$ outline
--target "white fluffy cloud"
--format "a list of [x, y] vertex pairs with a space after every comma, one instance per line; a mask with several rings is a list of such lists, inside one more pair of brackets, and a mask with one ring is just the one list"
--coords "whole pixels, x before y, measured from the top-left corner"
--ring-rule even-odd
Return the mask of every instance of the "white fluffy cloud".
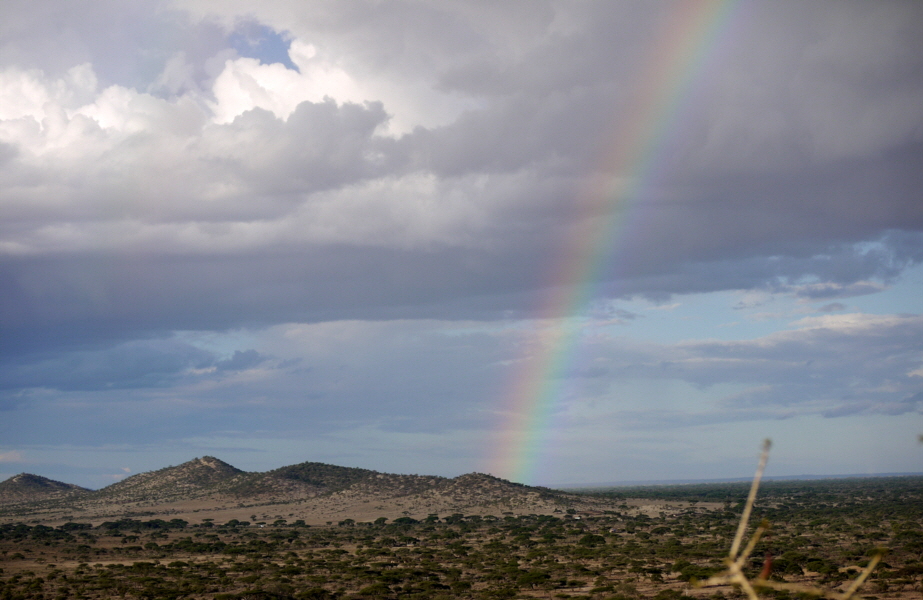
[[209, 103], [216, 123], [229, 123], [243, 113], [254, 108], [260, 108], [270, 111], [279, 119], [286, 120], [300, 103], [305, 101], [320, 103], [329, 98], [339, 103], [348, 102], [359, 104], [376, 98], [367, 92], [343, 70], [317, 56], [316, 48], [299, 40], [292, 40], [288, 55], [299, 70], [294, 71], [279, 63], [261, 65], [259, 59], [241, 58], [226, 61], [224, 69], [214, 82], [213, 91], [215, 101]]

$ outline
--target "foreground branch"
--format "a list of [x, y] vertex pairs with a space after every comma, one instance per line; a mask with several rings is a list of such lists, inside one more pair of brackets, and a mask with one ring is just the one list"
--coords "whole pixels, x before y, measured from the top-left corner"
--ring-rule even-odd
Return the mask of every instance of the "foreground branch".
[[725, 559], [726, 571], [701, 582], [693, 581], [694, 587], [706, 587], [728, 585], [738, 586], [744, 591], [750, 600], [759, 600], [758, 592], [763, 589], [784, 590], [837, 600], [850, 600], [872, 572], [881, 559], [881, 552], [874, 555], [867, 566], [844, 592], [837, 592], [818, 587], [768, 580], [769, 568], [765, 569], [757, 578], [748, 579], [743, 570], [762, 535], [768, 530], [769, 524], [764, 520], [756, 529], [742, 552], [740, 551], [755, 501], [760, 483], [767, 463], [771, 442], [767, 438], [764, 442], [760, 459], [738, 527], [728, 555]]

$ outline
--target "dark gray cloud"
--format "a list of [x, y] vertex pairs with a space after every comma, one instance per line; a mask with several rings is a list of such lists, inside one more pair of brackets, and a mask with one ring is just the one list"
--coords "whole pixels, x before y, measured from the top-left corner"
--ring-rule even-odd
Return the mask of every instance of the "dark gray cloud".
[[221, 374], [247, 370], [264, 364], [270, 358], [252, 349], [242, 351], [237, 350], [227, 359], [219, 360], [216, 354], [186, 342], [175, 340], [153, 339], [111, 344], [99, 343], [97, 348], [73, 349], [24, 357], [20, 360], [8, 359], [0, 367], [0, 390], [10, 393], [26, 389], [58, 390], [63, 392], [166, 388], [207, 378], [220, 378]]
[[22, 364], [14, 360], [5, 363], [0, 371], [0, 388], [7, 390], [25, 388], [45, 388], [66, 391], [161, 387], [176, 383], [186, 370], [210, 366], [215, 361], [211, 355], [193, 346], [166, 341], [135, 341], [100, 350], [86, 350], [40, 359]]
[[[502, 360], [510, 358], [508, 341], [468, 324], [446, 332], [447, 323], [421, 321], [370, 323], [344, 321], [276, 328], [256, 341], [267, 351], [237, 350], [227, 359], [215, 360], [215, 355], [201, 350], [194, 354], [184, 342], [152, 342], [142, 351], [122, 346], [106, 352], [69, 353], [41, 364], [11, 368], [3, 382], [32, 389], [15, 389], [19, 422], [41, 420], [50, 411], [60, 415], [55, 425], [41, 430], [0, 425], [6, 444], [88, 444], [102, 432], [118, 428], [112, 435], [105, 434], [108, 443], [154, 443], [191, 436], [260, 431], [276, 437], [315, 436], [374, 423], [384, 431], [394, 433], [443, 433], [460, 427], [483, 426], [490, 416], [483, 408], [507, 372]], [[287, 358], [268, 358], [270, 352]]]
[[[123, 257], [77, 256], [7, 260], [0, 271], [4, 292], [0, 318], [7, 333], [0, 344], [6, 353], [14, 354], [51, 345], [68, 345], [117, 340], [177, 329], [226, 329], [244, 325], [267, 325], [277, 322], [361, 318], [497, 318], [529, 315], [537, 300], [529, 293], [545, 283], [545, 264], [552, 259], [554, 247], [526, 246], [502, 253], [472, 250], [418, 252], [331, 246], [308, 253], [274, 253], [221, 257]], [[645, 273], [640, 264], [619, 264], [621, 279], [607, 291], [616, 296], [639, 294], [660, 300], [679, 293], [754, 288], [785, 292], [812, 299], [850, 296], [879, 289], [868, 281], [898, 277], [900, 264], [912, 263], [916, 257], [896, 256], [893, 248], [877, 251], [804, 243], [801, 250], [810, 256], [765, 258], [756, 257], [684, 263], [681, 256], [672, 257], [675, 267], [663, 262]], [[824, 284], [795, 284], [803, 277], [820, 277]]]

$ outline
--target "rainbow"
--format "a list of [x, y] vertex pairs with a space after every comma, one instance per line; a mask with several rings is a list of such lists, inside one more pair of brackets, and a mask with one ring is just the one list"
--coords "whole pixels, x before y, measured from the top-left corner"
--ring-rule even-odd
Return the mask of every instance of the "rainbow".
[[552, 417], [565, 395], [566, 373], [577, 363], [584, 320], [580, 318], [604, 280], [618, 251], [617, 242], [645, 197], [645, 190], [668, 168], [661, 151], [680, 118], [697, 81], [720, 46], [721, 35], [727, 28], [738, 3], [732, 0], [685, 0], [667, 5], [668, 9], [638, 83], [633, 100], [617, 121], [613, 144], [609, 147], [589, 184], [577, 194], [575, 225], [550, 272], [545, 296], [539, 308], [539, 334], [524, 348], [523, 357], [503, 395], [502, 423], [486, 471], [518, 482], [532, 483], [549, 441]]

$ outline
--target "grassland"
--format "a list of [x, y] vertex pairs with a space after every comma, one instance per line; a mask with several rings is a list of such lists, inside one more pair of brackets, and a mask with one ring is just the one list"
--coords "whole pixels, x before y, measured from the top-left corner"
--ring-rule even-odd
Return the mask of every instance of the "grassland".
[[[202, 599], [491, 598], [569, 598], [683, 600], [690, 597], [723, 600], [742, 596], [734, 587], [696, 589], [690, 584], [718, 572], [738, 524], [748, 484], [704, 485], [596, 490], [614, 509], [607, 512], [565, 507], [555, 514], [507, 515], [434, 514], [423, 518], [344, 519], [314, 526], [297, 519], [244, 520], [188, 522], [182, 519], [119, 519], [95, 524], [75, 522], [49, 525], [33, 521], [0, 525], [0, 600], [77, 598]], [[840, 590], [879, 548], [887, 553], [862, 590], [864, 597], [877, 600], [921, 598], [923, 583], [923, 477], [765, 483], [753, 517], [772, 522], [770, 534], [761, 540], [748, 569], [757, 574], [772, 556], [770, 578]], [[799, 595], [787, 591], [765, 591], [764, 596], [785, 600]], [[662, 506], [662, 511], [640, 510], [640, 506]]]

